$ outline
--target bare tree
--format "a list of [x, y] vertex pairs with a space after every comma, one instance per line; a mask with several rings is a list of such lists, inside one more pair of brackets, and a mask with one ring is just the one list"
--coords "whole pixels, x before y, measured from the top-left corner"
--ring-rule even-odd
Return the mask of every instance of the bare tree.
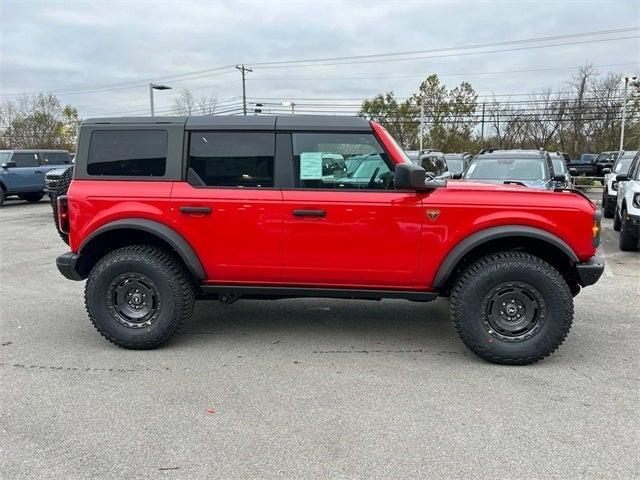
[[196, 107], [196, 100], [193, 94], [189, 90], [185, 88], [180, 92], [179, 96], [175, 99], [173, 109], [174, 113], [178, 115], [184, 115], [188, 116], [194, 114]]

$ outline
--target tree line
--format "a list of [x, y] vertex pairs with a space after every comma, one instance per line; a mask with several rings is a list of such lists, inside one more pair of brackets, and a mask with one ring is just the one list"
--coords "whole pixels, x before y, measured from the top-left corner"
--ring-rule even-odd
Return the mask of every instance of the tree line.
[[[590, 65], [579, 69], [561, 90], [544, 89], [522, 100], [494, 97], [481, 101], [470, 83], [465, 81], [450, 89], [443, 85], [436, 74], [429, 75], [419, 86], [417, 91], [404, 100], [398, 99], [393, 92], [387, 92], [363, 101], [359, 115], [381, 123], [404, 148], [414, 150], [419, 147], [421, 136], [423, 147], [446, 152], [475, 152], [482, 148], [541, 148], [566, 152], [576, 159], [581, 153], [593, 153], [618, 149], [622, 120], [623, 97], [621, 75], [612, 73], [599, 74]], [[625, 149], [634, 150], [640, 148], [640, 94], [630, 87], [628, 98], [625, 133]]]

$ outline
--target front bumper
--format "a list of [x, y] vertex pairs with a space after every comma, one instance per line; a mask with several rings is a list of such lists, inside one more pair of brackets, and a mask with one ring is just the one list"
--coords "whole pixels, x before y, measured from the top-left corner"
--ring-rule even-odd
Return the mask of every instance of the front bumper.
[[57, 257], [56, 261], [56, 265], [60, 273], [67, 279], [79, 281], [85, 278], [78, 272], [77, 268], [77, 264], [80, 257], [79, 255], [72, 252], [68, 252]]
[[587, 261], [576, 264], [576, 269], [578, 277], [579, 283], [582, 287], [584, 287], [595, 284], [599, 279], [604, 271], [605, 264], [604, 259], [601, 255], [597, 254], [596, 255], [587, 260]]
[[640, 216], [636, 215], [630, 214], [626, 212], [624, 217], [621, 221], [625, 222], [627, 228], [634, 229], [637, 231], [640, 227]]

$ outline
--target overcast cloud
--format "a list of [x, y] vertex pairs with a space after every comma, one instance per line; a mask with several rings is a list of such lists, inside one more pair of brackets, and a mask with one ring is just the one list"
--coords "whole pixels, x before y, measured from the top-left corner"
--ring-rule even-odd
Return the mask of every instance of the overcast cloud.
[[[82, 117], [118, 114], [144, 114], [148, 106], [148, 91], [143, 84], [151, 79], [171, 85], [175, 89], [156, 93], [156, 109], [166, 112], [182, 87], [192, 89], [195, 95], [216, 95], [220, 101], [241, 95], [240, 73], [236, 70], [222, 71], [214, 75], [186, 80], [169, 77], [230, 64], [355, 55], [362, 55], [495, 42], [636, 26], [640, 25], [640, 1], [466, 1], [405, 1], [401, 2], [363, 1], [216, 2], [110, 1], [88, 2], [58, 1], [0, 1], [0, 99], [13, 99], [22, 92], [55, 91], [63, 102], [77, 106]], [[252, 99], [270, 97], [282, 99], [315, 98], [358, 99], [391, 89], [403, 97], [415, 90], [421, 79], [432, 73], [441, 74], [448, 87], [468, 79], [479, 94], [507, 94], [539, 91], [547, 87], [562, 89], [577, 66], [589, 63], [596, 65], [631, 64], [604, 68], [600, 71], [637, 72], [640, 68], [640, 42], [636, 39], [505, 52], [395, 62], [299, 68], [258, 68], [248, 74], [247, 95]], [[95, 85], [111, 85], [121, 81], [140, 85], [93, 93], [60, 93]], [[545, 71], [495, 74], [491, 72], [535, 69]], [[616, 36], [640, 35], [638, 31]]]

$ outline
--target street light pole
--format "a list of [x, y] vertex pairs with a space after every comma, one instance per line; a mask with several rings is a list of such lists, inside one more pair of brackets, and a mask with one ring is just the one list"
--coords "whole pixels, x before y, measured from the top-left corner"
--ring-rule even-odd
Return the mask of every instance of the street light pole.
[[639, 77], [633, 76], [625, 75], [624, 80], [624, 91], [623, 102], [622, 117], [620, 138], [620, 142], [619, 151], [622, 151], [624, 146], [624, 138], [626, 118], [626, 110], [627, 104], [628, 88], [630, 80], [632, 81], [632, 85], [634, 86], [638, 83], [637, 78]]
[[150, 106], [150, 110], [152, 118], [154, 115], [154, 90], [167, 90], [172, 88], [172, 87], [165, 85], [159, 84], [149, 83]]

